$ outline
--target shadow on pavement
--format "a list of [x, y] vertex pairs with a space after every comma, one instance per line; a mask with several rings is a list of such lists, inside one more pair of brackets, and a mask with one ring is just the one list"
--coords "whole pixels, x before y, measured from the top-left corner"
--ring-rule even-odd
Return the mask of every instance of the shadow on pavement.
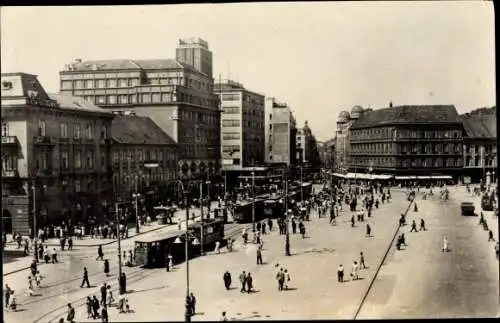
[[160, 287], [148, 288], [150, 289], [134, 290], [130, 290], [126, 291], [126, 294], [138, 293], [150, 291], [163, 289], [169, 287], [167, 286], [158, 286]]

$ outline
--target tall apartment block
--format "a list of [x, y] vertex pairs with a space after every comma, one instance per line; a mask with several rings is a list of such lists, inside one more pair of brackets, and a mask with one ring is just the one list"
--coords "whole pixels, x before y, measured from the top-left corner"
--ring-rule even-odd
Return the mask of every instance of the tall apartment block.
[[226, 80], [215, 83], [215, 91], [219, 96], [222, 110], [221, 121], [221, 149], [223, 169], [226, 170], [238, 169], [244, 167], [263, 165], [264, 161], [264, 130], [265, 96], [245, 89], [242, 84], [230, 80]]
[[212, 62], [212, 54], [208, 49], [208, 44], [200, 39], [179, 40], [176, 59], [155, 59], [141, 60], [123, 59], [88, 61], [76, 60], [60, 72], [61, 93], [67, 93], [84, 98], [105, 109], [116, 111], [130, 111], [139, 116], [149, 117], [178, 144], [178, 165], [177, 178], [183, 180], [200, 180], [219, 173], [220, 167], [220, 115], [218, 97], [213, 93]]
[[275, 164], [282, 164], [288, 166], [294, 165], [296, 160], [296, 121], [290, 108], [287, 104], [278, 102], [275, 98], [266, 98], [265, 105], [265, 159], [266, 163]]

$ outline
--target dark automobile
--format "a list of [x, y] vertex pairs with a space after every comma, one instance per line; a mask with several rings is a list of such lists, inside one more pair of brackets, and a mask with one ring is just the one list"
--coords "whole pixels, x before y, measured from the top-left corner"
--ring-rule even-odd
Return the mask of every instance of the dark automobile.
[[477, 214], [473, 211], [475, 211], [475, 207], [473, 203], [471, 202], [462, 202], [461, 205], [461, 212], [462, 216], [477, 216]]

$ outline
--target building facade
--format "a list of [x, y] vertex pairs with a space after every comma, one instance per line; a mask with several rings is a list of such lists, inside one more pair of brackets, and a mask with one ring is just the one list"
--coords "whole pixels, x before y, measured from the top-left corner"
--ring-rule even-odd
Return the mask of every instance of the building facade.
[[432, 106], [401, 106], [386, 108], [365, 113], [349, 128], [350, 150], [348, 169], [354, 172], [391, 174], [415, 176], [449, 175], [456, 179], [460, 179], [463, 163], [462, 153], [463, 137], [462, 138], [463, 128], [457, 112], [453, 105], [436, 105]]
[[47, 94], [35, 75], [20, 73], [8, 73], [1, 76], [2, 90], [2, 215], [6, 229], [27, 233], [33, 224], [33, 210], [35, 210], [38, 225], [57, 224], [70, 220], [75, 224], [79, 221], [85, 222], [90, 215], [103, 218], [112, 202], [111, 140], [111, 126], [113, 114], [79, 98], [63, 95]]
[[113, 178], [117, 195], [124, 201], [131, 200], [132, 194], [136, 192], [143, 193], [153, 190], [158, 187], [167, 187], [177, 180], [177, 144], [165, 132], [149, 118], [121, 113], [114, 116], [111, 134], [113, 142], [112, 146]]
[[480, 183], [485, 183], [488, 185], [491, 183], [497, 183], [498, 171], [497, 146], [497, 129], [496, 124], [497, 120], [496, 111], [496, 107], [478, 109], [466, 114], [460, 116], [464, 127], [464, 131], [463, 162], [464, 168], [463, 170], [464, 182]]
[[320, 163], [320, 159], [317, 144], [316, 139], [309, 126], [308, 125], [308, 121], [306, 120], [303, 128], [297, 128], [296, 137], [296, 164], [308, 164], [312, 167], [319, 167]]
[[218, 174], [220, 169], [220, 115], [218, 98], [213, 91], [213, 79], [211, 75], [212, 57], [205, 41], [181, 40], [177, 52], [177, 59], [125, 60], [76, 61], [66, 66], [65, 70], [60, 72], [61, 93], [67, 93], [84, 98], [103, 108], [115, 111], [134, 111], [137, 115], [149, 117], [178, 144], [178, 179], [189, 180], [205, 178], [210, 175]]
[[353, 107], [350, 113], [346, 111], [341, 111], [338, 117], [337, 121], [337, 125], [335, 137], [335, 163], [336, 171], [343, 172], [347, 171], [347, 166], [349, 162], [350, 150], [349, 130], [356, 120], [358, 120], [365, 110], [359, 105]]
[[243, 85], [230, 80], [226, 80], [215, 84], [215, 91], [219, 96], [222, 111], [221, 118], [221, 152], [223, 168], [227, 170], [234, 168], [264, 165], [264, 130], [265, 96], [245, 89]]
[[334, 162], [335, 164], [335, 140], [334, 138], [323, 142], [318, 142], [318, 150], [321, 162], [321, 166], [329, 170], [333, 170], [335, 167]]
[[266, 98], [265, 105], [265, 162], [271, 164], [282, 164], [288, 166], [295, 165], [296, 161], [296, 122], [290, 107], [283, 103], [279, 103], [275, 98]]

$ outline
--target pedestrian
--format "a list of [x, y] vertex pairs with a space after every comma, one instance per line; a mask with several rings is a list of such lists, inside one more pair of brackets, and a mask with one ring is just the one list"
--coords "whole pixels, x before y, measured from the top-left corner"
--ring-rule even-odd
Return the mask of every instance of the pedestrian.
[[80, 287], [83, 288], [84, 283], [88, 284], [87, 285], [87, 288], [90, 288], [90, 285], [88, 277], [88, 272], [86, 267], [84, 267], [84, 270], [82, 282]]
[[49, 251], [48, 253], [48, 248], [46, 247], [44, 248], [43, 257], [46, 265], [47, 264], [48, 264], [50, 260]]
[[360, 268], [365, 269], [367, 268], [365, 264], [365, 261], [363, 252], [360, 252]]
[[243, 229], [242, 237], [245, 245], [247, 244], [248, 237], [248, 233], [247, 233], [246, 229]]
[[285, 277], [284, 284], [285, 289], [288, 290], [288, 284], [290, 281], [291, 280], [290, 277], [289, 273], [287, 269], [285, 269], [284, 272]]
[[448, 252], [449, 250], [448, 243], [448, 239], [445, 235], [443, 238], [443, 243], [442, 252], [446, 252], [444, 251]]
[[274, 222], [270, 219], [268, 219], [268, 223], [269, 231], [272, 231], [273, 223]]
[[112, 290], [110, 285], [108, 285], [107, 288], [107, 302], [108, 306], [111, 306], [115, 301], [114, 297], [113, 296]]
[[5, 284], [4, 292], [5, 306], [6, 309], [9, 309], [10, 305], [10, 298], [14, 293], [14, 291], [10, 288], [8, 284]]
[[262, 227], [261, 225], [262, 230], [262, 234], [266, 234], [266, 223], [264, 222], [262, 222]]
[[171, 254], [168, 254], [168, 260], [169, 268], [172, 268], [173, 270], [173, 258]]
[[371, 227], [367, 222], [366, 227], [366, 237], [371, 237]]
[[257, 248], [257, 265], [261, 265], [263, 264], [262, 255], [260, 244]]
[[232, 238], [228, 238], [227, 243], [227, 250], [230, 252], [232, 252], [232, 248], [233, 242]]
[[[261, 239], [260, 235], [260, 231], [257, 231], [256, 234], [255, 239], [256, 237], [256, 243], [259, 244], [260, 244], [260, 239]], [[255, 232], [254, 233], [255, 235]]]
[[293, 218], [291, 222], [292, 228], [292, 233], [295, 234], [296, 234], [296, 231], [297, 225], [296, 223]]
[[242, 271], [242, 272], [239, 277], [240, 283], [241, 283], [241, 287], [240, 292], [242, 292], [242, 293], [246, 291], [246, 279], [247, 277], [245, 271]]
[[354, 215], [352, 215], [351, 220], [351, 227], [354, 227], [355, 225], [355, 220]]
[[101, 296], [100, 305], [105, 306], [106, 304], [107, 288], [106, 282], [105, 284], [104, 282], [100, 289]]
[[226, 312], [224, 311], [223, 310], [220, 321], [228, 321], [228, 319], [226, 315]]
[[223, 279], [226, 290], [228, 290], [230, 289], [231, 281], [232, 283], [231, 274], [228, 272], [230, 271], [226, 271], [223, 276]]
[[52, 258], [52, 264], [54, 264], [58, 262], [57, 257], [56, 247], [55, 249], [54, 247], [51, 254]]
[[305, 231], [305, 226], [300, 220], [299, 225], [299, 231], [302, 236], [303, 239], [305, 239], [306, 229]]
[[193, 293], [190, 293], [190, 306], [192, 313], [192, 315], [195, 315], [196, 313], [196, 299]]
[[92, 308], [93, 302], [90, 296], [87, 296], [86, 305], [87, 315], [87, 319], [91, 317], [94, 318]]
[[96, 259], [97, 260], [103, 260], [103, 256], [104, 256], [102, 248], [102, 245], [100, 245], [99, 244], [98, 249], [97, 251], [98, 255]]
[[69, 322], [74, 322], [75, 315], [75, 311], [71, 304], [72, 303], [68, 303], [67, 305], [68, 309], [68, 312], [66, 320]]
[[40, 273], [39, 271], [36, 271], [35, 275], [35, 279], [37, 287], [40, 288], [41, 286], [41, 280], [43, 277]]
[[359, 279], [358, 275], [358, 271], [359, 267], [357, 261], [354, 261], [353, 264], [352, 268], [351, 277], [354, 279], [352, 280], [357, 280]]
[[337, 271], [338, 277], [338, 282], [343, 282], [344, 272], [344, 268], [342, 264], [340, 264]]
[[423, 218], [421, 218], [420, 225], [420, 230], [422, 231], [426, 231], [425, 224], [425, 220], [424, 222]]
[[262, 222], [261, 224], [261, 222], [257, 222], [256, 227], [257, 231], [261, 231]]
[[99, 307], [100, 309], [99, 301], [95, 295], [94, 295], [92, 300], [92, 304], [93, 316], [94, 319], [99, 318]]
[[277, 273], [276, 278], [278, 282], [278, 289], [279, 291], [283, 291], [284, 287], [285, 277], [285, 275], [283, 271], [283, 268], [280, 268], [280, 271]]
[[71, 251], [73, 247], [73, 240], [71, 236], [68, 238], [68, 250]]
[[413, 219], [411, 228], [410, 232], [418, 232], [417, 227], [415, 220], [414, 221]]
[[247, 285], [247, 293], [251, 293], [251, 292], [253, 288], [253, 279], [250, 272], [247, 275], [246, 281]]
[[493, 231], [491, 230], [489, 230], [488, 235], [489, 235], [488, 242], [491, 241], [495, 241], [494, 237], [493, 236]]
[[102, 307], [101, 316], [101, 321], [104, 322], [108, 322], [108, 316], [107, 307], [105, 305]]
[[104, 262], [104, 272], [107, 278], [109, 276], [110, 268], [109, 260], [107, 259], [105, 259]]
[[499, 242], [497, 242], [495, 246], [495, 252], [497, 260], [499, 259], [500, 248], [499, 247]]
[[220, 241], [216, 241], [215, 244], [215, 252], [216, 254], [220, 254]]
[[126, 274], [123, 272], [122, 272], [119, 283], [120, 285], [120, 293], [122, 294], [126, 293]]

